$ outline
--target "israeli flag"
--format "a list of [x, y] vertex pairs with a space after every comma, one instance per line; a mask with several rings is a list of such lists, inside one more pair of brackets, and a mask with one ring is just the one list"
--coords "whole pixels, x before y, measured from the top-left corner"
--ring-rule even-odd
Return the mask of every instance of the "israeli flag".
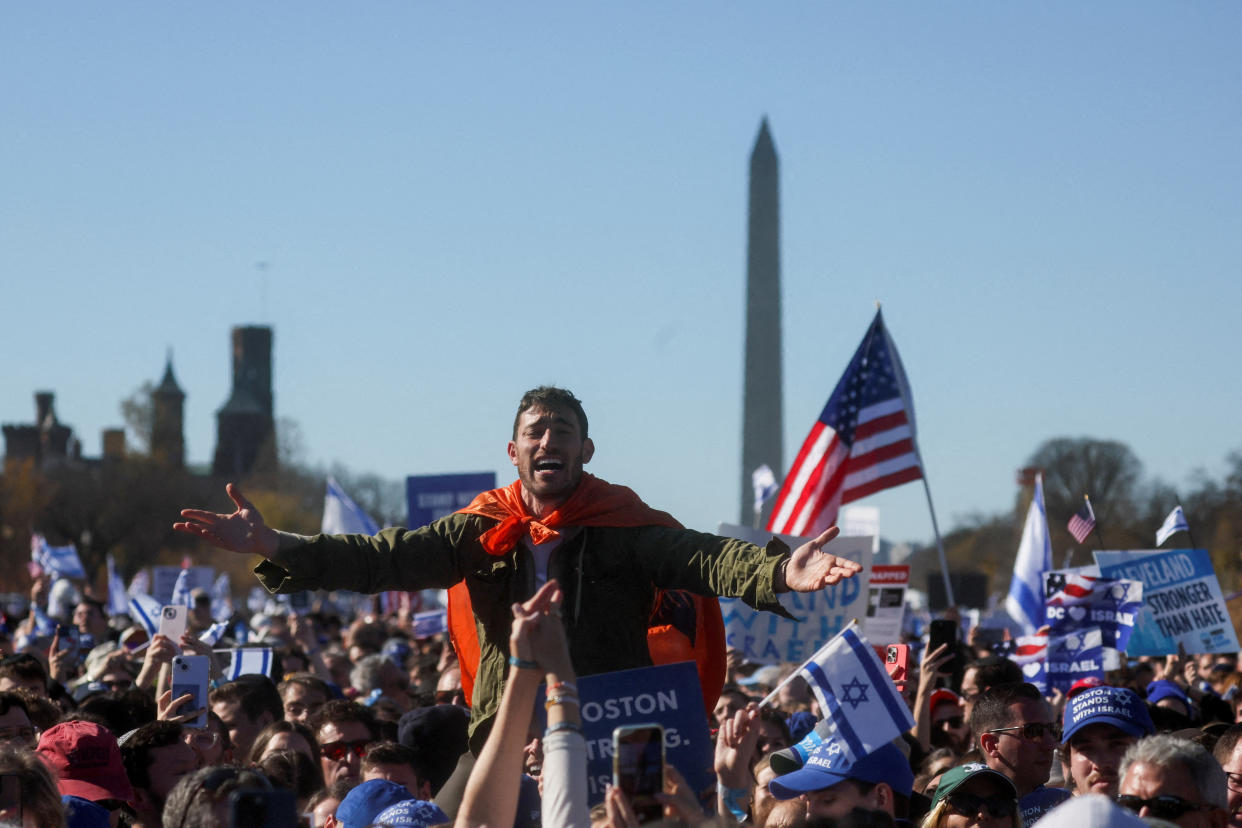
[[41, 534], [34, 534], [32, 538], [32, 560], [37, 563], [46, 571], [65, 578], [85, 579], [86, 575], [83, 565], [73, 544], [55, 547], [49, 545]]
[[824, 711], [826, 726], [822, 739], [840, 742], [855, 760], [866, 756], [914, 726], [914, 720], [907, 705], [883, 666], [875, 650], [860, 633], [856, 623], [852, 623], [813, 655], [796, 673], [806, 679]]
[[779, 487], [772, 469], [766, 463], [752, 471], [752, 483], [754, 491], [754, 510], [756, 514], [760, 513], [765, 502], [779, 491]]
[[245, 674], [256, 674], [270, 677], [273, 650], [269, 648], [246, 648], [214, 652], [227, 656], [228, 664], [224, 671], [224, 676], [227, 681], [233, 681]]
[[1042, 474], [1036, 476], [1033, 498], [1027, 516], [1015, 563], [1008, 595], [1005, 602], [1005, 611], [1028, 635], [1033, 633], [1043, 624], [1044, 610], [1043, 572], [1052, 570], [1052, 554], [1043, 493]]
[[223, 621], [214, 623], [199, 636], [199, 640], [211, 646], [216, 644], [227, 630], [228, 626], [227, 621]]
[[33, 606], [32, 610], [34, 621], [33, 633], [35, 637], [50, 637], [55, 633], [56, 625], [53, 621], [41, 607]]
[[222, 572], [214, 581], [211, 591], [211, 611], [213, 619], [217, 621], [227, 621], [233, 614], [234, 610], [231, 597], [231, 584], [228, 572]]
[[128, 593], [131, 598], [137, 595], [150, 595], [150, 575], [147, 569], [140, 569], [134, 575], [131, 581], [128, 589]]
[[412, 633], [414, 638], [428, 638], [447, 631], [447, 614], [445, 609], [414, 613], [413, 626]]
[[348, 496], [333, 477], [328, 477], [321, 530], [325, 534], [362, 534], [373, 535], [379, 532], [379, 527], [371, 517]]
[[191, 606], [190, 593], [191, 588], [189, 584], [190, 570], [184, 567], [178, 574], [169, 603], [175, 606]]
[[1169, 514], [1156, 534], [1156, 546], [1160, 546], [1174, 534], [1184, 531], [1189, 532], [1189, 526], [1181, 506], [1177, 505]]
[[114, 616], [127, 614], [129, 597], [123, 581], [117, 572], [114, 557], [109, 553], [106, 557], [106, 564], [108, 584], [108, 615]]
[[131, 596], [128, 606], [129, 613], [136, 623], [140, 625], [147, 631], [148, 635], [152, 637], [157, 634], [162, 605], [149, 595], [141, 594]]

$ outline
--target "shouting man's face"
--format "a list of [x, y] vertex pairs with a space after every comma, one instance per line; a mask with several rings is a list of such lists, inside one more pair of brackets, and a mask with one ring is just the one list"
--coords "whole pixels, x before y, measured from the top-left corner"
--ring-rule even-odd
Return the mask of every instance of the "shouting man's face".
[[576, 488], [581, 478], [583, 465], [590, 460], [594, 449], [592, 441], [582, 437], [580, 424], [572, 412], [533, 407], [523, 412], [519, 419], [515, 437], [508, 443], [508, 453], [512, 463], [517, 468], [525, 502], [536, 517], [544, 516], [565, 501]]

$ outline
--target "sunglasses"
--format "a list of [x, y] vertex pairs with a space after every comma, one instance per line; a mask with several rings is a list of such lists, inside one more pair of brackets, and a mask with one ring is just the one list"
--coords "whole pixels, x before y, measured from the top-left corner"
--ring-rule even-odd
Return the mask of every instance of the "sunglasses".
[[191, 747], [200, 751], [205, 751], [213, 749], [219, 741], [219, 735], [216, 731], [209, 729], [200, 729], [184, 728], [182, 733], [184, 742]]
[[1001, 795], [983, 797], [978, 795], [962, 792], [954, 792], [947, 796], [948, 805], [956, 812], [963, 816], [972, 817], [980, 813], [984, 810], [993, 818], [1004, 818], [1012, 816], [1015, 812], [1017, 807], [1016, 801]]
[[322, 744], [320, 750], [322, 756], [333, 761], [340, 761], [346, 758], [351, 751], [360, 759], [365, 757], [370, 740], [338, 741]]
[[942, 728], [947, 727], [955, 729], [962, 727], [965, 718], [961, 716], [954, 716], [949, 718], [943, 719], [935, 722], [935, 725]]
[[1123, 807], [1137, 814], [1146, 808], [1150, 816], [1159, 819], [1174, 821], [1189, 812], [1212, 810], [1215, 806], [1208, 803], [1193, 803], [1178, 796], [1166, 794], [1147, 799], [1131, 795], [1122, 795], [1117, 797], [1117, 803]]
[[1062, 728], [1060, 724], [1055, 722], [1034, 722], [1020, 725], [989, 730], [988, 733], [1009, 733], [1030, 742], [1039, 742], [1046, 733], [1055, 743], [1061, 740]]

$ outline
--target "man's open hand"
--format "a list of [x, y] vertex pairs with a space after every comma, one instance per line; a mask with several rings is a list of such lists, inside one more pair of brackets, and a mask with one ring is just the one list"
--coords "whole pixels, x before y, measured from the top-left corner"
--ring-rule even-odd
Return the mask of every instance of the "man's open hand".
[[225, 490], [237, 508], [232, 514], [221, 514], [195, 509], [185, 509], [180, 512], [184, 520], [173, 524], [174, 530], [197, 536], [222, 549], [243, 554], [257, 554], [269, 559], [278, 550], [279, 540], [276, 531], [266, 525], [260, 513], [242, 494], [236, 484], [229, 483]]
[[862, 568], [860, 564], [822, 551], [823, 547], [839, 534], [839, 527], [832, 526], [813, 540], [809, 541], [793, 551], [785, 571], [785, 583], [788, 590], [799, 592], [813, 592], [835, 584], [846, 578], [852, 577], [860, 572]]

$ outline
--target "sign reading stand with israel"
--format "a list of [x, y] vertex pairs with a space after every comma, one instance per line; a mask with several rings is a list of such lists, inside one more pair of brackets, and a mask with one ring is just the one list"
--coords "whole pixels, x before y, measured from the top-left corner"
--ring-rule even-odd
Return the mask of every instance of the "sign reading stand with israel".
[[[825, 549], [835, 555], [860, 563], [863, 568], [859, 574], [814, 593], [785, 593], [778, 596], [780, 604], [798, 620], [791, 620], [772, 613], [755, 610], [739, 599], [721, 598], [720, 603], [725, 629], [727, 646], [739, 650], [747, 660], [760, 664], [800, 663], [839, 633], [854, 619], [867, 617], [872, 558], [872, 537], [837, 537]], [[774, 536], [768, 532], [738, 525], [720, 524], [718, 534], [763, 546]], [[810, 540], [784, 535], [775, 535], [793, 549]]]

